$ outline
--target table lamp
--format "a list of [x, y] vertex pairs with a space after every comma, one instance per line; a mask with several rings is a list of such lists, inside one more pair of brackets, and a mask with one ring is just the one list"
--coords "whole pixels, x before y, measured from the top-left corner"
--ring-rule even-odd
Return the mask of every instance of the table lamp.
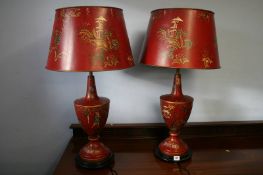
[[166, 9], [159, 9], [152, 11], [143, 52], [142, 55], [141, 63], [152, 66], [171, 68], [176, 68], [173, 85], [172, 93], [160, 96], [161, 113], [166, 124], [170, 131], [169, 133], [169, 137], [162, 141], [155, 150], [155, 156], [165, 161], [172, 162], [179, 162], [191, 158], [192, 153], [188, 146], [179, 136], [181, 128], [185, 125], [190, 115], [193, 102], [193, 98], [182, 93], [180, 68], [189, 69], [215, 69], [220, 68], [217, 45], [216, 34], [214, 19], [214, 13], [208, 10], [181, 8], [170, 8]]
[[93, 72], [100, 71], [104, 71], [124, 69], [134, 66], [132, 55], [124, 20], [122, 9], [111, 7], [87, 6], [71, 7], [57, 9], [56, 11], [47, 64], [46, 68], [54, 71], [77, 72], [89, 72], [87, 83], [87, 87], [86, 96], [78, 99], [74, 101], [74, 105], [77, 117], [83, 129], [88, 135], [88, 143], [81, 149], [76, 157], [76, 164], [81, 167], [94, 169], [95, 168], [100, 168], [110, 165], [114, 160], [114, 156], [111, 150], [99, 141], [99, 134], [105, 125], [107, 120], [109, 109], [110, 99], [103, 97], [99, 97], [97, 94]]

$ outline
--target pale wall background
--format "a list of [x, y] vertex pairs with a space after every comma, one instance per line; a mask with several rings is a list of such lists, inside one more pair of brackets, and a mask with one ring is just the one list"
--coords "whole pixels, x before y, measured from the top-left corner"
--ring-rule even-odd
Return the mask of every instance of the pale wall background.
[[[210, 71], [194, 70], [183, 70], [183, 85], [184, 93], [194, 97], [195, 101], [190, 121], [205, 121], [262, 120], [263, 107], [263, 60], [262, 56], [263, 48], [263, 0], [190, 0], [186, 1], [172, 0], [121, 0], [117, 1], [109, 0], [100, 1], [96, 0], [84, 1], [76, 0], [72, 1], [16, 0], [0, 0], [0, 7], [0, 112], [0, 175], [9, 175], [23, 174], [43, 175], [52, 174], [54, 168], [71, 136], [71, 132], [68, 128], [71, 123], [77, 123], [73, 107], [73, 100], [85, 94], [87, 73], [63, 73], [51, 72], [44, 69], [47, 58], [49, 44], [52, 28], [55, 9], [59, 7], [81, 5], [95, 5], [114, 6], [123, 8], [127, 27], [134, 56], [138, 64], [138, 58], [150, 15], [151, 10], [164, 7], [188, 7], [209, 9], [215, 12], [218, 41], [222, 69]], [[159, 96], [170, 92], [174, 70], [151, 68], [139, 64], [134, 68], [127, 70], [96, 73], [97, 88], [99, 95], [111, 98], [111, 105], [108, 123], [144, 123], [163, 122], [159, 108]]]

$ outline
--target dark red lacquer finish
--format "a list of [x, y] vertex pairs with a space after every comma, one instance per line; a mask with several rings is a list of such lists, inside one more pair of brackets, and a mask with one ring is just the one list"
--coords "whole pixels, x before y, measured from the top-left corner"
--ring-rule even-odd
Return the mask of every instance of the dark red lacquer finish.
[[181, 87], [181, 76], [178, 70], [175, 76], [174, 81], [173, 88], [171, 94], [162, 95], [160, 98], [161, 112], [166, 124], [170, 131], [170, 136], [160, 143], [158, 149], [157, 156], [163, 158], [167, 161], [179, 161], [188, 159], [192, 155], [188, 147], [184, 142], [179, 136], [181, 128], [184, 126], [188, 119], [192, 110], [193, 98], [189, 96], [183, 95]]
[[100, 168], [108, 166], [113, 162], [113, 153], [104, 144], [99, 141], [99, 133], [105, 126], [108, 116], [110, 100], [107, 98], [98, 96], [96, 90], [95, 81], [92, 71], [102, 71], [124, 69], [134, 66], [133, 60], [123, 16], [122, 9], [111, 7], [99, 7], [83, 6], [81, 7], [72, 7], [57, 9], [53, 29], [48, 59], [46, 68], [50, 70], [59, 71], [84, 72], [90, 72], [88, 79], [86, 96], [74, 101], [74, 105], [77, 116], [83, 128], [88, 135], [89, 141], [80, 151], [76, 159], [77, 165], [86, 168]]
[[159, 9], [152, 12], [149, 24], [145, 46], [141, 62], [148, 65], [173, 68], [183, 68], [206, 69], [212, 69], [219, 68], [220, 66], [218, 54], [215, 25], [214, 20], [214, 13], [206, 10], [192, 9], [174, 9]]
[[152, 11], [147, 33], [147, 36], [143, 51], [141, 63], [152, 66], [174, 68], [178, 68], [174, 80], [173, 90], [171, 94], [162, 95], [160, 98], [161, 111], [166, 124], [170, 131], [170, 136], [160, 143], [158, 147], [155, 151], [155, 155], [161, 159], [170, 162], [176, 162], [186, 160], [191, 157], [191, 152], [186, 143], [179, 137], [180, 131], [187, 121], [191, 113], [193, 102], [193, 98], [189, 96], [183, 95], [181, 85], [181, 76], [179, 70], [180, 68], [203, 69], [216, 69], [220, 67], [216, 37], [216, 33], [214, 19], [214, 13], [210, 11], [198, 9], [176, 8], [169, 9], [160, 9]]
[[100, 71], [122, 69], [130, 67], [134, 65], [130, 46], [123, 16], [122, 9], [110, 7], [73, 7], [57, 9], [56, 12], [51, 41], [48, 60], [46, 67], [48, 69], [58, 71]]
[[79, 155], [80, 160], [86, 162], [93, 162], [97, 161], [101, 162], [107, 159], [112, 156], [112, 152], [102, 143], [99, 140], [99, 133], [104, 127], [106, 123], [108, 115], [109, 109], [110, 99], [103, 97], [98, 97], [96, 89], [94, 77], [91, 72], [88, 78], [87, 88], [87, 92], [85, 97], [75, 100], [74, 104], [76, 113], [79, 121], [81, 125], [84, 130], [88, 135], [89, 142], [80, 150]]

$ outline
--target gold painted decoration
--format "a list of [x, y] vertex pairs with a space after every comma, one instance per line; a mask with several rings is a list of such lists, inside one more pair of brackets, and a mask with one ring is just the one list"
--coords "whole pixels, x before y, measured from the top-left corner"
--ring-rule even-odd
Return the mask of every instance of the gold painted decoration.
[[189, 59], [182, 55], [174, 55], [174, 52], [178, 49], [185, 48], [190, 49], [192, 46], [192, 42], [191, 40], [186, 38], [187, 34], [188, 33], [184, 32], [181, 28], [178, 28], [178, 25], [184, 21], [179, 17], [176, 17], [171, 20], [171, 25], [169, 28], [165, 29], [166, 28], [162, 28], [157, 32], [158, 34], [160, 39], [164, 41], [168, 44], [169, 53], [168, 54], [168, 58], [170, 58], [174, 64], [184, 64], [190, 61], [189, 60]]
[[83, 113], [86, 118], [87, 118], [88, 122], [89, 125], [90, 121], [89, 112], [88, 108], [84, 108], [84, 109]]
[[202, 61], [205, 69], [206, 68], [210, 68], [210, 65], [213, 64], [213, 60], [209, 57], [207, 52], [205, 51], [202, 56]]
[[65, 55], [67, 54], [64, 52], [59, 51], [59, 46], [61, 42], [61, 32], [57, 30], [54, 33], [55, 37], [54, 35], [54, 45], [50, 48], [49, 53], [50, 54], [54, 54], [54, 61], [56, 62], [60, 59]]
[[[95, 112], [93, 122], [91, 126], [92, 128], [99, 127], [100, 121], [101, 116], [99, 112], [94, 111], [92, 112]], [[83, 113], [84, 115], [87, 119], [87, 123], [90, 124], [90, 115], [93, 115], [91, 114], [90, 114], [92, 110], [91, 108], [84, 108]]]
[[94, 64], [95, 64], [99, 62], [99, 64], [102, 60], [104, 67], [109, 67], [116, 66], [119, 62], [118, 58], [112, 55], [110, 56], [105, 56], [105, 52], [114, 50], [118, 50], [120, 46], [118, 39], [114, 38], [112, 32], [108, 31], [104, 29], [104, 26], [107, 21], [108, 20], [101, 16], [95, 19], [97, 20], [95, 21], [97, 25], [94, 29], [90, 30], [85, 28], [80, 30], [79, 35], [82, 40], [87, 42], [95, 47], [98, 52], [93, 56], [93, 60]]
[[175, 106], [168, 104], [170, 105], [164, 106], [163, 105], [162, 113], [165, 119], [166, 118], [168, 119], [173, 115], [171, 114], [175, 107]]
[[101, 116], [99, 112], [95, 112], [94, 121], [92, 127], [92, 128], [99, 127], [100, 121]]
[[174, 57], [173, 53], [170, 57], [172, 60], [172, 64], [184, 64], [189, 62], [189, 60], [185, 55], [181, 54], [176, 54]]
[[58, 30], [55, 30], [54, 35], [55, 33], [54, 40], [54, 46], [50, 48], [49, 53], [52, 54], [53, 52], [54, 56], [54, 61], [57, 62], [58, 60], [63, 58], [66, 54], [66, 52], [64, 51], [59, 51], [58, 47], [61, 41], [61, 34], [65, 29], [65, 24], [68, 18], [69, 19], [71, 17], [79, 17], [81, 14], [81, 12], [79, 8], [71, 8], [69, 9], [62, 9], [60, 13], [61, 16], [63, 21], [64, 21], [62, 24], [62, 32]]
[[71, 17], [79, 17], [81, 14], [80, 8], [71, 8], [67, 9], [62, 9], [60, 14], [62, 14], [60, 15], [64, 18]]
[[56, 9], [56, 13], [54, 22], [52, 35], [47, 64], [46, 68], [53, 71], [78, 72], [94, 72], [101, 71], [125, 69], [133, 66], [132, 61], [127, 60], [128, 56], [132, 55], [128, 37], [124, 21], [122, 9], [118, 8], [94, 6], [79, 6], [77, 7], [68, 7]]
[[135, 64], [133, 62], [133, 57], [131, 55], [127, 57], [127, 59], [130, 65], [131, 65]]
[[163, 146], [165, 146], [172, 149], [179, 149], [179, 145], [173, 143], [175, 142], [171, 140], [167, 140], [167, 141], [163, 143]]
[[119, 62], [120, 61], [116, 58], [118, 57], [111, 56], [107, 56], [104, 61], [104, 68], [111, 67], [112, 67], [116, 66]]
[[97, 18], [96, 19], [97, 26], [91, 31], [87, 29], [81, 29], [79, 33], [80, 36], [82, 40], [89, 42], [91, 44], [96, 47], [97, 50], [102, 49], [106, 51], [111, 50], [118, 50], [119, 46], [119, 42], [117, 39], [113, 38], [112, 37], [112, 33], [104, 30], [104, 23], [108, 21], [103, 17], [101, 16]]

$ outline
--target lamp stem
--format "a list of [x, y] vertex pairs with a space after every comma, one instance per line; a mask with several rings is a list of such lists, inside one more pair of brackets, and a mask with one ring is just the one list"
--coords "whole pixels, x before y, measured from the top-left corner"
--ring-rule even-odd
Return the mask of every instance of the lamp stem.
[[176, 69], [176, 73], [174, 77], [173, 87], [172, 90], [171, 94], [176, 97], [180, 97], [183, 96], [182, 90], [181, 79], [180, 69]]
[[95, 100], [99, 98], [97, 94], [95, 82], [95, 79], [93, 75], [93, 72], [89, 72], [89, 74], [87, 80], [87, 86], [86, 99], [89, 100]]

